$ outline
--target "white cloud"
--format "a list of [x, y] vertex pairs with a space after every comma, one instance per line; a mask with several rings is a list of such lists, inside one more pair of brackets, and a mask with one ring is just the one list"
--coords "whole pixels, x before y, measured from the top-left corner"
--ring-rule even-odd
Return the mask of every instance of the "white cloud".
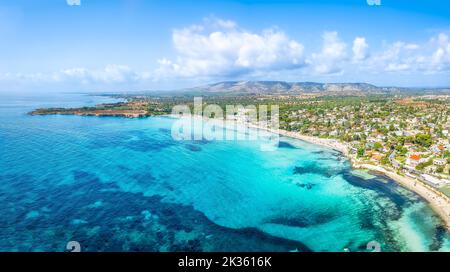
[[308, 64], [312, 65], [315, 73], [322, 74], [328, 74], [341, 73], [343, 68], [342, 64], [347, 57], [346, 49], [347, 45], [339, 39], [337, 32], [326, 32], [322, 35], [323, 41], [322, 50], [318, 53], [313, 53], [308, 61]]
[[227, 20], [221, 19], [213, 16], [211, 17], [204, 18], [204, 25], [207, 26], [212, 26], [217, 28], [232, 29], [238, 27], [237, 23], [231, 20]]
[[433, 54], [432, 54], [430, 63], [433, 68], [438, 71], [446, 70], [450, 70], [450, 43], [448, 34], [442, 33], [441, 32], [438, 36], [431, 39], [431, 43], [436, 46], [435, 47]]
[[353, 42], [352, 53], [353, 51], [353, 61], [357, 62], [360, 61], [365, 60], [368, 56], [368, 45], [365, 38], [363, 37], [356, 37]]
[[32, 83], [50, 83], [73, 82], [84, 84], [98, 84], [96, 83], [109, 84], [134, 82], [146, 79], [149, 77], [148, 73], [137, 73], [127, 66], [123, 65], [111, 64], [113, 65], [108, 65], [101, 69], [89, 69], [80, 67], [65, 69], [60, 71], [48, 73], [30, 73], [26, 74], [20, 73], [10, 73], [0, 74], [0, 80], [5, 81], [22, 81]]
[[172, 36], [173, 45], [177, 55], [174, 61], [164, 58], [159, 60], [160, 67], [156, 72], [157, 76], [165, 77], [169, 76], [186, 77], [203, 76], [207, 77], [222, 76], [230, 76], [242, 74], [248, 74], [262, 70], [279, 70], [297, 68], [304, 65], [303, 52], [303, 45], [296, 41], [291, 39], [284, 33], [277, 29], [268, 29], [258, 33], [250, 32], [239, 28], [235, 22], [209, 18], [207, 25], [196, 25], [174, 30]]
[[91, 82], [114, 83], [120, 83], [137, 80], [140, 78], [139, 74], [133, 71], [130, 67], [123, 65], [118, 65], [114, 64], [112, 65], [108, 65], [102, 69], [93, 70], [89, 70], [84, 68], [73, 68], [64, 70], [60, 72], [61, 76], [62, 76], [68, 79], [75, 79], [80, 80], [83, 82]]
[[391, 44], [387, 46], [382, 50], [366, 61], [370, 71], [404, 72], [402, 73], [419, 72], [425, 74], [430, 74], [446, 72], [450, 72], [450, 43], [448, 35], [444, 33], [440, 33], [433, 37], [427, 42], [422, 44], [412, 43], [408, 43], [400, 41]]
[[415, 44], [408, 43], [402, 42], [396, 42], [390, 45], [389, 45], [382, 51], [378, 53], [370, 60], [372, 69], [376, 69], [388, 71], [405, 71], [414, 68], [417, 63], [420, 59], [418, 53], [419, 45]]

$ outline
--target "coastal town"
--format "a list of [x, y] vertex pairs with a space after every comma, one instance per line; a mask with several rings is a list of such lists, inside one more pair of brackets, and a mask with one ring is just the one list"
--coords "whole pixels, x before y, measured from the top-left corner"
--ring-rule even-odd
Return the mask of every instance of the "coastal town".
[[[376, 172], [384, 175], [394, 180], [404, 187], [416, 193], [428, 201], [430, 205], [446, 224], [448, 232], [450, 229], [450, 95], [425, 95], [419, 96], [360, 98], [329, 98], [306, 99], [302, 102], [282, 104], [280, 108], [280, 129], [273, 131], [285, 136], [295, 138], [339, 151], [348, 157], [354, 169], [362, 169]], [[257, 128], [266, 128], [268, 124], [256, 124]]]
[[280, 128], [289, 131], [295, 131], [305, 135], [329, 139], [337, 139], [348, 149], [349, 157], [356, 163], [372, 164], [390, 168], [409, 177], [422, 181], [448, 195], [450, 182], [450, 96], [432, 96], [379, 99], [368, 103], [358, 103], [357, 101], [347, 100], [329, 102], [322, 100], [297, 104], [298, 109], [288, 110], [280, 113]]

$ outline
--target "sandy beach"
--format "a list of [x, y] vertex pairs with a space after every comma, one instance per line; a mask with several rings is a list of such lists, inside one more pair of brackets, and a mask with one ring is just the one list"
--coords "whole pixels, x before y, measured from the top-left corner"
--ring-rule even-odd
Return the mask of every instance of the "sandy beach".
[[353, 168], [358, 169], [365, 169], [381, 173], [392, 179], [405, 188], [416, 193], [426, 200], [437, 214], [439, 215], [445, 224], [448, 232], [450, 233], [450, 199], [441, 193], [420, 181], [409, 177], [399, 175], [392, 170], [385, 169], [384, 167], [368, 164], [362, 164], [354, 161], [349, 155], [349, 149], [347, 145], [334, 139], [324, 139], [316, 137], [303, 135], [297, 132], [292, 132], [280, 129], [278, 130], [269, 129], [255, 125], [250, 125], [250, 127], [266, 130], [280, 135], [305, 141], [314, 144], [322, 146], [338, 151], [347, 156], [351, 163]]
[[[405, 188], [416, 193], [428, 202], [433, 210], [438, 214], [445, 224], [448, 232], [450, 233], [450, 199], [442, 193], [418, 180], [397, 174], [394, 170], [387, 169], [381, 166], [378, 166], [365, 163], [360, 163], [350, 156], [349, 146], [335, 139], [327, 139], [304, 135], [297, 132], [293, 132], [280, 129], [277, 130], [255, 124], [251, 124], [237, 120], [237, 124], [245, 127], [267, 131], [282, 136], [293, 138], [338, 151], [345, 155], [350, 161], [353, 168], [358, 169], [363, 169], [378, 172], [392, 179]], [[167, 115], [173, 118], [179, 118], [179, 116], [171, 115]], [[215, 125], [223, 124], [219, 122]], [[201, 117], [199, 118], [205, 120], [205, 119]]]
[[450, 232], [450, 203], [448, 197], [439, 192], [427, 185], [418, 180], [408, 177], [400, 175], [392, 171], [390, 171], [382, 167], [368, 164], [360, 164], [354, 163], [353, 167], [357, 169], [365, 169], [382, 173], [393, 180], [397, 182], [404, 187], [416, 193], [426, 200], [437, 214], [441, 217], [445, 224], [448, 231]]

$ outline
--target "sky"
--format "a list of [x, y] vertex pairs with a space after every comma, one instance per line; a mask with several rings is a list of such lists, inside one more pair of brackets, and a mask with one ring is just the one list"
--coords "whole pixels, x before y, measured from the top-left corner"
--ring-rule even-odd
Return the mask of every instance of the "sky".
[[107, 0], [0, 0], [0, 92], [41, 91], [60, 92], [170, 90], [229, 80], [267, 80], [333, 82], [365, 82], [381, 86], [427, 87], [450, 87], [450, 4], [440, 0], [277, 0]]

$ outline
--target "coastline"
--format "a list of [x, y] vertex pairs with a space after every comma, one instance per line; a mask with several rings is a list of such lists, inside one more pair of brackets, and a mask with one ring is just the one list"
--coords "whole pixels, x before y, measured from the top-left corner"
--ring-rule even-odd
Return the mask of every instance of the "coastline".
[[[337, 151], [346, 156], [346, 157], [350, 162], [352, 169], [363, 169], [377, 172], [382, 174], [393, 180], [398, 184], [406, 189], [415, 193], [424, 199], [441, 219], [448, 233], [450, 233], [450, 199], [441, 193], [420, 181], [406, 176], [402, 176], [398, 174], [392, 169], [386, 169], [385, 167], [373, 165], [366, 163], [360, 163], [350, 156], [349, 146], [336, 139], [328, 139], [304, 135], [297, 132], [293, 132], [280, 129], [275, 130], [264, 126], [248, 123], [241, 121], [236, 121], [238, 125], [250, 128], [267, 131], [278, 135], [300, 140]], [[179, 118], [179, 116], [171, 115], [167, 115], [174, 118]], [[203, 120], [205, 118], [199, 117]]]
[[399, 185], [417, 194], [423, 198], [443, 221], [448, 233], [450, 233], [450, 199], [434, 189], [420, 181], [410, 177], [402, 176], [393, 171], [380, 166], [373, 165], [365, 163], [360, 163], [354, 160], [350, 155], [349, 149], [347, 145], [335, 139], [325, 139], [312, 136], [303, 135], [297, 132], [292, 132], [280, 129], [276, 130], [252, 124], [247, 124], [248, 127], [265, 130], [279, 135], [301, 140], [313, 144], [325, 147], [340, 152], [348, 158], [353, 169], [363, 169], [378, 172], [397, 182]]
[[374, 165], [366, 164], [352, 163], [352, 167], [355, 169], [364, 169], [373, 171], [378, 172], [386, 176], [395, 181], [402, 186], [407, 189], [414, 192], [420, 196], [428, 202], [430, 206], [439, 216], [443, 221], [446, 227], [448, 232], [450, 233], [450, 204], [448, 198], [445, 197], [420, 181], [412, 178], [400, 175], [392, 171], [387, 170], [383, 167]]
[[[450, 199], [441, 193], [420, 181], [410, 177], [398, 175], [393, 169], [387, 169], [384, 167], [356, 161], [350, 154], [348, 145], [339, 141], [340, 140], [322, 138], [300, 134], [299, 132], [293, 132], [280, 129], [276, 130], [264, 126], [237, 121], [237, 124], [246, 127], [265, 131], [287, 137], [303, 141], [340, 152], [348, 158], [353, 169], [363, 169], [378, 172], [397, 182], [401, 186], [421, 196], [430, 206], [441, 219], [445, 225], [448, 233], [450, 233]], [[171, 114], [163, 114], [158, 117], [180, 118], [179, 116]], [[203, 120], [205, 117], [199, 117]]]

